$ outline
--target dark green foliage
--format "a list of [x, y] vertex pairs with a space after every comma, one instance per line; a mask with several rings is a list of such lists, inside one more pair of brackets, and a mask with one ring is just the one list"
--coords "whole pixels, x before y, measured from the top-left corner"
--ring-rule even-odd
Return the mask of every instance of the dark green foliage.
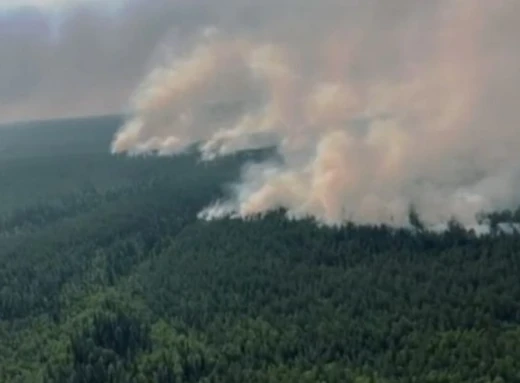
[[[65, 121], [0, 130], [0, 309], [0, 382], [162, 382], [353, 382], [520, 382], [520, 235], [476, 236], [453, 221], [442, 235], [426, 232], [415, 209], [409, 211], [414, 231], [349, 224], [339, 228], [318, 227], [311, 219], [290, 223], [281, 210], [246, 222], [231, 219], [209, 222], [196, 220], [196, 213], [207, 204], [223, 196], [226, 186], [237, 178], [242, 163], [267, 154], [263, 151], [246, 153], [202, 164], [193, 153], [171, 158], [124, 158], [106, 153], [118, 118]], [[498, 212], [485, 217], [495, 222], [516, 220], [518, 212]]]
[[409, 222], [412, 226], [415, 229], [419, 231], [424, 231], [425, 228], [423, 222], [422, 222], [416, 209], [414, 206], [411, 206], [409, 212]]

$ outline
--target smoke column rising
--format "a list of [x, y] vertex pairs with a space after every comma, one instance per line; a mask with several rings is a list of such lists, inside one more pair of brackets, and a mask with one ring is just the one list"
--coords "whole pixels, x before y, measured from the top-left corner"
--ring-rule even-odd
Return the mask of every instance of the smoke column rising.
[[200, 141], [202, 155], [207, 160], [241, 150], [277, 144], [284, 165], [268, 163], [246, 167], [232, 197], [226, 203], [210, 206], [200, 214], [208, 219], [229, 214], [248, 216], [284, 206], [292, 217], [314, 216], [326, 225], [349, 221], [406, 225], [411, 204], [427, 224], [443, 223], [453, 217], [465, 224], [473, 224], [478, 212], [511, 207], [520, 201], [520, 132], [516, 115], [520, 62], [520, 47], [514, 42], [520, 31], [520, 8], [515, 1], [444, 0], [419, 2], [408, 0], [359, 2], [326, 0], [319, 2], [287, 0], [237, 4], [229, 0], [209, 9], [215, 14], [215, 27], [204, 27], [183, 42], [182, 52], [157, 66], [141, 83], [130, 103], [131, 115], [112, 141], [112, 152], [136, 155], [150, 152], [166, 155], [178, 153]]

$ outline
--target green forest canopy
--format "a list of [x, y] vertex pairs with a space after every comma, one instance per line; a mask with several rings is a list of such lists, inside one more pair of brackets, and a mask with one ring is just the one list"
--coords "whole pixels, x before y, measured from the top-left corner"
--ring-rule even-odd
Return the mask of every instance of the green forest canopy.
[[[225, 185], [237, 179], [242, 164], [266, 153], [247, 152], [202, 164], [190, 153], [172, 158], [156, 157], [130, 158], [108, 154], [109, 143], [121, 120], [117, 117], [51, 121], [0, 128], [0, 382], [424, 382], [520, 382], [520, 235], [499, 233], [480, 237], [454, 223], [443, 233], [397, 230], [382, 226], [318, 227], [312, 220], [288, 221], [281, 210], [249, 221], [227, 219], [209, 222], [196, 220], [196, 212], [225, 193]], [[520, 211], [494, 213], [492, 222], [511, 221], [520, 218]], [[420, 217], [412, 211], [416, 228], [421, 228]]]

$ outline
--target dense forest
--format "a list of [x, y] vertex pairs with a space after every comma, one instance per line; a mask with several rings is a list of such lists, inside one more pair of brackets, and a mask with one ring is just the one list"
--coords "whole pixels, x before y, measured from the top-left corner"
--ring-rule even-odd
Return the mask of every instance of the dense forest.
[[[197, 220], [197, 211], [225, 194], [227, 185], [238, 177], [242, 163], [267, 155], [267, 151], [247, 152], [202, 164], [193, 152], [169, 158], [111, 156], [108, 151], [111, 138], [120, 121], [116, 116], [12, 125], [0, 128], [0, 382], [93, 383], [140, 382], [295, 382], [395, 383], [400, 382], [458, 382], [477, 383], [520, 382], [520, 234], [505, 235], [498, 230], [481, 237], [453, 222], [442, 234], [420, 230], [420, 217], [413, 216], [417, 230], [398, 230], [383, 226], [320, 227], [311, 220], [288, 221], [281, 210], [246, 221], [227, 219], [209, 222]], [[496, 213], [496, 219], [519, 219], [520, 211]]]

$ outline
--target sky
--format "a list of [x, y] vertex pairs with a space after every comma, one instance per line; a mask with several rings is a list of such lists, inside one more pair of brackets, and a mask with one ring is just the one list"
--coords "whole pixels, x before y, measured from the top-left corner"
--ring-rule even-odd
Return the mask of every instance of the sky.
[[49, 8], [61, 7], [66, 4], [71, 2], [66, 0], [5, 0], [0, 4], [0, 8], [7, 9], [13, 9], [28, 6], [38, 7], [42, 9]]
[[[288, 22], [298, 26], [293, 31], [301, 34], [299, 26], [313, 20], [343, 17], [342, 12], [349, 12], [353, 19], [365, 20], [367, 35], [376, 36], [380, 28], [375, 28], [374, 20], [390, 27], [397, 21], [428, 22], [433, 14], [450, 3], [466, 2], [463, 0], [427, 0], [423, 1], [399, 0], [388, 2], [380, 0], [327, 0], [322, 7], [319, 1], [308, 0], [110, 0], [1, 0], [0, 5], [0, 51], [2, 55], [0, 66], [0, 121], [46, 118], [80, 115], [116, 113], [127, 109], [131, 95], [143, 77], [155, 63], [163, 44], [172, 51], [179, 48], [182, 37], [210, 24], [223, 25], [228, 32], [269, 33], [261, 26], [270, 25], [281, 31], [283, 23]], [[504, 0], [490, 2], [482, 0], [467, 0], [468, 3], [507, 4], [509, 19], [513, 20], [518, 14], [519, 2]], [[506, 21], [501, 28], [511, 28], [515, 21]], [[299, 24], [294, 22], [299, 13], [302, 17]], [[312, 28], [306, 28], [305, 33], [312, 32]], [[515, 30], [503, 32], [510, 35]], [[339, 12], [330, 11], [338, 7]]]
[[118, 113], [123, 110], [132, 91], [148, 68], [154, 52], [179, 18], [178, 13], [170, 0], [109, 0], [1, 0], [0, 5], [0, 50], [2, 57], [0, 64], [0, 122], [97, 114]]

